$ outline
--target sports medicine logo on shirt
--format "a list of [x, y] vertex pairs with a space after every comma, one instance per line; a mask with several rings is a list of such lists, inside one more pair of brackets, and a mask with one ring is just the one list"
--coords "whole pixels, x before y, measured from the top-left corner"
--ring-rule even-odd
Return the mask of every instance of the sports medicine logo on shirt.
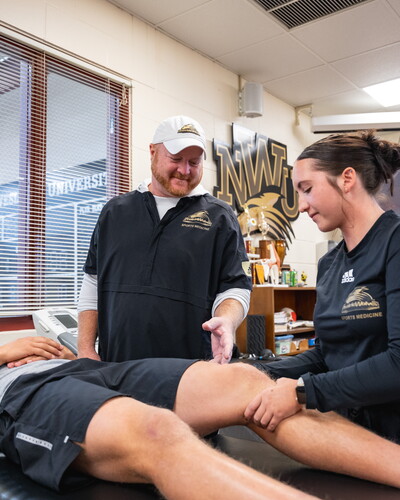
[[[373, 298], [369, 292], [368, 287], [364, 286], [359, 286], [354, 289], [347, 297], [342, 309], [341, 313], [347, 315], [351, 312], [356, 313], [360, 313], [353, 316], [347, 316], [341, 319], [362, 319], [374, 317], [381, 317], [383, 312], [379, 312], [371, 314], [365, 314], [365, 310], [366, 311], [379, 310], [380, 306], [379, 302]], [[362, 310], [364, 313], [361, 313]]]
[[191, 215], [184, 218], [183, 220], [182, 227], [190, 227], [205, 230], [209, 230], [212, 225], [212, 223], [210, 219], [207, 211], [198, 211]]
[[351, 270], [347, 271], [343, 274], [341, 283], [347, 283], [354, 282], [353, 269], [349, 269]]

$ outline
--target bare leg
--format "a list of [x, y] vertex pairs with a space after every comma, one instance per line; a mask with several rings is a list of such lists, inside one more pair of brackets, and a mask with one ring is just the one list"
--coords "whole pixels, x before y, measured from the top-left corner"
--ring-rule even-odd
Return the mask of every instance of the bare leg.
[[122, 397], [108, 401], [95, 414], [89, 426], [84, 443], [81, 444], [83, 450], [74, 463], [74, 467], [97, 478], [121, 482], [153, 482], [166, 498], [177, 500], [227, 499], [237, 500], [245, 498], [251, 500], [311, 500], [316, 498], [292, 488], [262, 474], [216, 451], [203, 442], [172, 412], [148, 406], [129, 398]]
[[[282, 421], [273, 433], [253, 425], [249, 426], [266, 441], [289, 456], [303, 463], [317, 468], [346, 474], [400, 488], [400, 446], [382, 438], [356, 425], [332, 412], [323, 414], [316, 411], [304, 410]], [[263, 373], [248, 365], [238, 363], [229, 365], [220, 365], [209, 363], [196, 363], [186, 371], [180, 382], [175, 408], [176, 413], [196, 431], [203, 435], [222, 427], [230, 425], [247, 424], [243, 416], [247, 404], [260, 392], [273, 382]]]

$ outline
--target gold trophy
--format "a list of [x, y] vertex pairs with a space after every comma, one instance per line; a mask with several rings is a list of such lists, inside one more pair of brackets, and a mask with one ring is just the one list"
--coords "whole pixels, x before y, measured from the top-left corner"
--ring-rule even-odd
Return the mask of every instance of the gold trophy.
[[275, 240], [275, 246], [277, 253], [279, 257], [280, 263], [280, 267], [282, 267], [283, 263], [286, 253], [286, 244], [285, 240], [281, 240], [283, 239], [279, 240]]

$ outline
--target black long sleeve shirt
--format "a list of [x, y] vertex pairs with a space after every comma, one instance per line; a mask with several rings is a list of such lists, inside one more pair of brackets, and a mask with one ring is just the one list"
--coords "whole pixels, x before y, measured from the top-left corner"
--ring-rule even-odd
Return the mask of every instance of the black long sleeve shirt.
[[351, 252], [347, 251], [344, 241], [321, 259], [318, 266], [317, 287], [317, 299], [314, 315], [314, 321], [317, 338], [315, 350], [271, 364], [268, 369], [273, 376], [295, 378], [302, 376], [305, 383], [308, 408], [316, 408], [321, 411], [336, 410], [359, 423], [400, 442], [400, 219], [393, 211], [387, 211], [380, 217], [358, 245]]

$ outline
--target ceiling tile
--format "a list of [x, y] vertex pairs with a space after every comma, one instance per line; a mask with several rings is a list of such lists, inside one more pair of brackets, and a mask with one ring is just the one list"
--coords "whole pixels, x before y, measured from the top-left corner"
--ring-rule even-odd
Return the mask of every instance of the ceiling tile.
[[264, 86], [271, 94], [294, 106], [304, 105], [314, 101], [316, 99], [328, 96], [333, 93], [338, 93], [353, 89], [352, 86], [343, 78], [328, 66], [317, 68], [285, 78], [266, 83]]
[[201, 5], [209, 2], [209, 0], [167, 0], [169, 1], [161, 0], [108, 0], [112, 3], [152, 24], [156, 25], [171, 18], [179, 15]]
[[[220, 63], [227, 69], [243, 76], [246, 80], [259, 81], [272, 94], [295, 107], [312, 102], [314, 115], [400, 110], [396, 108], [383, 108], [364, 92], [360, 87], [400, 77], [400, 0], [371, 0], [348, 9], [292, 30], [285, 29], [252, 0], [108, 0], [114, 4], [151, 24], [174, 39]], [[188, 52], [184, 50], [177, 55], [176, 50], [162, 52], [158, 47], [159, 55], [172, 57], [184, 57]], [[162, 47], [168, 47], [167, 40], [161, 35]], [[174, 66], [169, 60], [168, 69]]]
[[312, 107], [312, 112], [313, 116], [321, 116], [333, 114], [361, 113], [368, 112], [377, 112], [382, 111], [381, 106], [371, 97], [362, 90], [353, 90], [345, 92], [333, 96], [315, 100]]
[[321, 57], [330, 62], [358, 54], [393, 43], [399, 40], [400, 26], [400, 18], [396, 16], [386, 2], [378, 0], [369, 3], [363, 4], [297, 29], [290, 31], [294, 36]]
[[167, 33], [173, 33], [174, 37], [191, 47], [214, 58], [275, 36], [284, 32], [282, 28], [259, 9], [251, 4], [242, 0], [215, 0], [160, 24], [160, 28]]
[[[332, 66], [338, 70], [342, 75], [349, 79], [361, 88], [370, 85], [394, 79], [400, 77], [400, 42], [390, 46], [346, 59], [333, 63]], [[398, 61], [398, 64], [392, 64], [393, 61]]]
[[388, 0], [389, 5], [396, 11], [399, 16], [400, 16], [400, 0]]
[[218, 57], [218, 61], [225, 65], [244, 77], [248, 80], [263, 82], [276, 79], [325, 64], [320, 59], [290, 36], [285, 34], [274, 38], [231, 53], [223, 56]]

